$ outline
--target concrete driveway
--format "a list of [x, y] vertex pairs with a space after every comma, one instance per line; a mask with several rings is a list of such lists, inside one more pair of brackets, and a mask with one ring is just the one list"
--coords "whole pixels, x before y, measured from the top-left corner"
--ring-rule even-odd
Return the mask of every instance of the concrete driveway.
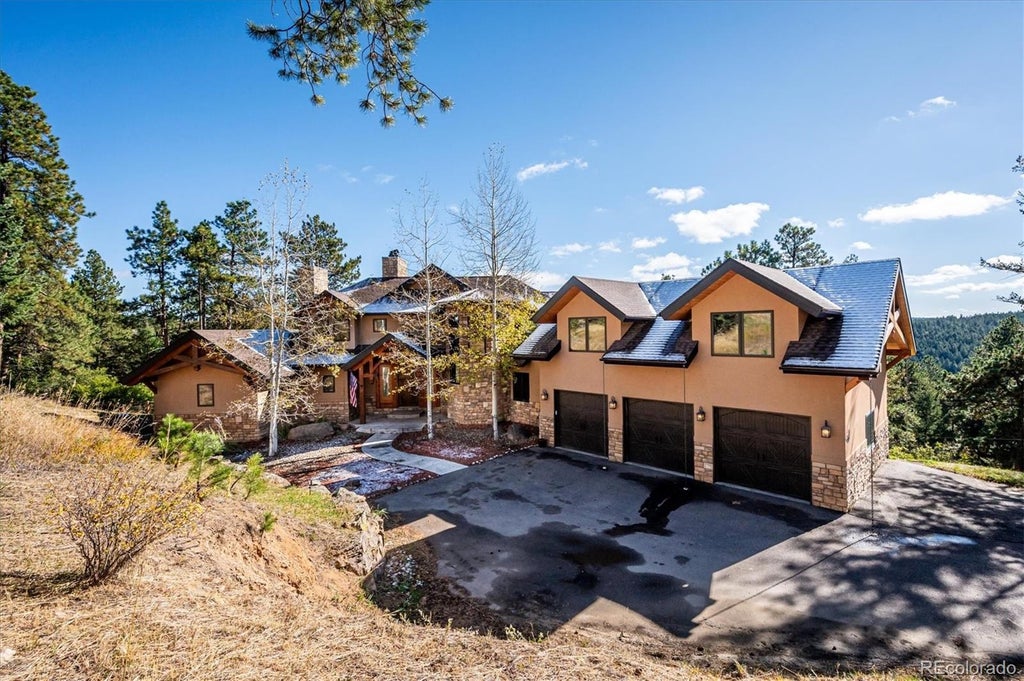
[[[559, 450], [537, 448], [507, 456], [401, 490], [378, 500], [398, 521], [419, 531], [438, 556], [439, 570], [521, 629], [548, 632], [567, 626], [655, 637], [739, 653], [774, 653], [816, 659], [849, 658], [910, 664], [933, 658], [1024, 661], [1024, 496], [1018, 491], [898, 461], [885, 462], [876, 477], [873, 526], [869, 499], [845, 516], [757, 493], [703, 485], [646, 469]], [[648, 527], [637, 512], [649, 493], [670, 479], [690, 487], [693, 499], [671, 513], [664, 529]]]

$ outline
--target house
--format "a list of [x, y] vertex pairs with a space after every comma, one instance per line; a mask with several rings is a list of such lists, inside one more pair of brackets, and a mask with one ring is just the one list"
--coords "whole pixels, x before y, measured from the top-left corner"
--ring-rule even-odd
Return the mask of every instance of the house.
[[538, 426], [541, 436], [555, 445], [677, 472], [710, 483], [727, 483], [808, 501], [816, 505], [845, 512], [866, 491], [874, 467], [888, 455], [886, 371], [915, 352], [913, 329], [899, 259], [785, 270], [730, 259], [702, 278], [641, 283], [573, 277], [533, 315], [538, 327], [513, 354], [521, 366], [513, 381], [511, 419]]
[[[409, 315], [423, 308], [416, 291], [422, 284], [424, 273], [409, 274], [406, 262], [395, 251], [382, 259], [381, 276], [367, 278], [336, 291], [328, 289], [326, 269], [316, 268], [308, 274], [319, 310], [328, 309], [329, 314], [310, 315], [314, 321], [300, 319], [297, 323], [326, 325], [333, 344], [330, 352], [286, 358], [284, 373], [303, 372], [308, 378], [308, 396], [316, 416], [339, 423], [405, 407], [425, 407], [425, 398], [389, 360], [395, 348], [425, 356], [425, 349], [401, 330]], [[265, 330], [192, 330], [178, 337], [122, 381], [128, 385], [144, 383], [154, 391], [154, 417], [158, 420], [170, 412], [196, 424], [216, 428], [232, 441], [257, 440], [262, 434], [260, 412], [265, 395], [262, 385], [269, 374], [269, 333]], [[460, 423], [488, 423], [489, 417], [489, 393], [482, 384], [464, 383], [457, 386], [447, 406], [450, 418]], [[444, 297], [438, 304], [478, 300], [484, 296], [490, 281], [487, 277], [457, 277], [431, 265], [430, 274], [443, 283]], [[540, 293], [516, 279], [507, 278], [501, 282], [502, 295], [514, 298], [534, 298]], [[438, 344], [434, 351], [449, 352], [457, 349], [457, 328], [451, 337]], [[240, 405], [255, 405], [246, 410]]]

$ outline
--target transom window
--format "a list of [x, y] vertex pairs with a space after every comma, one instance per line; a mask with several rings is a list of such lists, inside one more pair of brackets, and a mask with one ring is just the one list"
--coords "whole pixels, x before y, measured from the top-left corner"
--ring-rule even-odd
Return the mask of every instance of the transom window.
[[606, 319], [602, 317], [569, 318], [569, 347], [570, 351], [602, 352], [606, 350]]
[[712, 313], [712, 355], [766, 357], [774, 356], [773, 339], [773, 314], [770, 310], [762, 312]]

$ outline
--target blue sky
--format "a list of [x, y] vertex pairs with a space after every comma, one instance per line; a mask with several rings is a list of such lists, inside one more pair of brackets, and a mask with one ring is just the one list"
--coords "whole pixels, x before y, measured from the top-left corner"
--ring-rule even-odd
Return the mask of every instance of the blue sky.
[[124, 265], [126, 228], [148, 224], [155, 203], [165, 199], [183, 228], [219, 214], [228, 200], [256, 197], [259, 180], [287, 161], [309, 174], [307, 210], [337, 224], [353, 255], [363, 255], [363, 275], [379, 274], [380, 257], [394, 247], [394, 207], [425, 176], [446, 207], [467, 199], [487, 145], [500, 143], [535, 216], [542, 257], [536, 283], [554, 289], [571, 274], [647, 280], [666, 272], [686, 277], [739, 241], [770, 239], [784, 222], [798, 220], [816, 224], [818, 240], [838, 259], [855, 252], [862, 260], [902, 257], [915, 316], [1011, 310], [995, 296], [1024, 288], [1022, 278], [978, 267], [979, 258], [1020, 257], [1024, 226], [1012, 198], [1021, 181], [1009, 169], [1024, 147], [1024, 3], [907, 3], [434, 2], [423, 15], [430, 27], [415, 59], [419, 77], [456, 102], [451, 113], [432, 112], [426, 129], [403, 120], [387, 131], [355, 107], [364, 92], [358, 71], [347, 88], [327, 87], [325, 107], [313, 108], [305, 85], [279, 80], [264, 47], [245, 36], [245, 20], [269, 21], [273, 2], [4, 2], [0, 3], [0, 64], [17, 82], [35, 89], [93, 217], [79, 224], [80, 244], [100, 251], [134, 295], [139, 288]]

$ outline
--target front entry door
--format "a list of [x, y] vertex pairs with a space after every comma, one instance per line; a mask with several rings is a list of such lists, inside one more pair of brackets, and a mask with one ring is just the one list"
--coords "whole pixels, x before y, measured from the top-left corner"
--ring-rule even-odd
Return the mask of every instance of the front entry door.
[[396, 374], [391, 365], [383, 362], [378, 369], [378, 381], [377, 400], [379, 408], [393, 408], [397, 406]]

